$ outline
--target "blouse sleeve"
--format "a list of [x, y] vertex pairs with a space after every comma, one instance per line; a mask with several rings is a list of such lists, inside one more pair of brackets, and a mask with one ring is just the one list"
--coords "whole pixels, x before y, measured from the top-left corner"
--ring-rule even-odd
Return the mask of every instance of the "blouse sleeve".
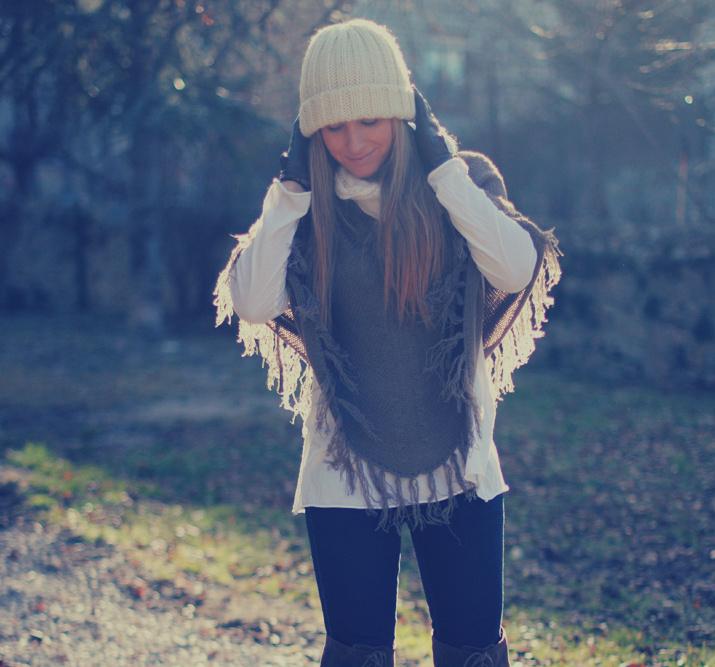
[[239, 318], [252, 323], [264, 323], [280, 315], [290, 305], [285, 285], [287, 264], [293, 238], [300, 220], [308, 211], [311, 199], [311, 192], [291, 192], [275, 178], [265, 195], [261, 215], [255, 223], [255, 233], [250, 244], [240, 254], [229, 272], [231, 295], [234, 309]]
[[537, 259], [536, 249], [529, 233], [514, 220], [495, 206], [484, 191], [471, 180], [466, 162], [460, 157], [454, 157], [441, 165], [428, 174], [428, 182], [435, 191], [437, 198], [447, 211], [454, 226], [466, 240], [474, 261], [487, 280], [496, 288], [507, 293], [516, 293], [526, 287], [531, 280]]

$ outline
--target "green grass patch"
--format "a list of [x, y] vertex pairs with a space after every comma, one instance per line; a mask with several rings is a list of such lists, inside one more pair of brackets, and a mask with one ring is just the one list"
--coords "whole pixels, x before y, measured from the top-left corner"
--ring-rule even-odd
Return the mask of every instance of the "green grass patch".
[[196, 573], [215, 581], [273, 597], [285, 596], [299, 600], [319, 601], [313, 593], [312, 570], [298, 523], [271, 508], [243, 510], [233, 505], [168, 504], [150, 498], [152, 487], [145, 484], [115, 480], [99, 467], [91, 465], [76, 465], [54, 454], [42, 443], [28, 443], [23, 449], [6, 451], [6, 462], [30, 473], [25, 502], [39, 520], [64, 526], [88, 541], [101, 541], [118, 546], [138, 562], [149, 575], [158, 579], [172, 579], [184, 572]]

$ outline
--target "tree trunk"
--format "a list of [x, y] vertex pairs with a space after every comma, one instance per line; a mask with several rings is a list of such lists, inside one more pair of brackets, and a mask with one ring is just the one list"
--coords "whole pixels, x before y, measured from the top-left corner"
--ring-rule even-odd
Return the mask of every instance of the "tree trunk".
[[163, 335], [165, 324], [165, 310], [163, 302], [162, 283], [164, 265], [161, 249], [161, 233], [158, 183], [160, 146], [159, 138], [147, 128], [137, 127], [134, 134], [130, 151], [131, 176], [130, 197], [130, 219], [128, 223], [130, 246], [130, 286], [131, 292], [128, 321], [130, 325], [152, 336]]

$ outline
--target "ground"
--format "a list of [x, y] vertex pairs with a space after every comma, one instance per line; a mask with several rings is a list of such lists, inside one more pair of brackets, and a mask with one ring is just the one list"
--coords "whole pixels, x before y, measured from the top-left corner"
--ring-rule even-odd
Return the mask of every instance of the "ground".
[[[49, 316], [5, 317], [0, 322], [0, 439], [3, 450], [0, 492], [0, 665], [140, 665], [316, 665], [325, 636], [303, 519], [290, 513], [300, 457], [300, 430], [265, 387], [265, 371], [256, 358], [242, 358], [229, 328], [186, 331], [161, 340], [143, 340], [112, 320]], [[699, 391], [668, 391], [634, 385], [604, 386], [538, 367], [538, 362], [515, 373], [517, 391], [499, 404], [495, 437], [509, 491], [506, 497], [505, 622], [514, 665], [612, 665], [616, 667], [715, 664], [715, 540], [712, 530], [715, 507], [715, 396]], [[408, 529], [404, 529], [397, 634], [399, 665], [428, 667], [430, 626]]]

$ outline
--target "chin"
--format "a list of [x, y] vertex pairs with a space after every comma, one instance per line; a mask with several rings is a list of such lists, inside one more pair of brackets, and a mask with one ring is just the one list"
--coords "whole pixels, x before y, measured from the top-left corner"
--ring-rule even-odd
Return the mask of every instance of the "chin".
[[381, 165], [366, 165], [359, 168], [346, 168], [352, 175], [358, 178], [365, 180], [369, 180], [373, 178], [379, 176], [380, 168]]
[[367, 179], [371, 177], [377, 170], [373, 168], [361, 168], [357, 169], [353, 168], [346, 168], [350, 173], [357, 178], [363, 179]]

